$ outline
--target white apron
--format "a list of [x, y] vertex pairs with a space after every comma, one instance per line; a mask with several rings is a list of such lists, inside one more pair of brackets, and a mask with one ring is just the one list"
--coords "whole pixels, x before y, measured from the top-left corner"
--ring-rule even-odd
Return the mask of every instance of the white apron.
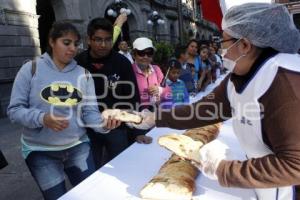
[[[296, 54], [285, 54], [279, 53], [265, 62], [254, 76], [248, 83], [241, 94], [237, 93], [233, 84], [230, 80], [228, 81], [227, 92], [228, 97], [232, 109], [233, 123], [233, 127], [235, 134], [246, 153], [248, 158], [258, 158], [270, 154], [274, 154], [271, 150], [263, 141], [261, 129], [261, 109], [258, 100], [261, 96], [263, 96], [270, 87], [278, 71], [279, 66], [288, 70], [300, 72], [300, 55]], [[284, 187], [263, 189], [255, 189], [257, 196], [259, 200], [292, 200], [294, 197], [294, 190], [293, 186]]]

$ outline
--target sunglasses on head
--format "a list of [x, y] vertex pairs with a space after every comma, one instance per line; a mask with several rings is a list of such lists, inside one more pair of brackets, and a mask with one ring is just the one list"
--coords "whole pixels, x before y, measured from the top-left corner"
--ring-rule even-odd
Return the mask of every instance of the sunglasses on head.
[[146, 55], [149, 57], [151, 57], [155, 54], [154, 53], [153, 49], [149, 49], [151, 50], [144, 50], [140, 51], [138, 50], [136, 51], [138, 56], [143, 57]]

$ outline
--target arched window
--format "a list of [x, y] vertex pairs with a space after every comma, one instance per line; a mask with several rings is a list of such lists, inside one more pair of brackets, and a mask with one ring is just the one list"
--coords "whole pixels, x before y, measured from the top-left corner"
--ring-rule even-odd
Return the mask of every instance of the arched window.
[[300, 13], [296, 13], [298, 14], [293, 14], [293, 20], [297, 28], [300, 30]]

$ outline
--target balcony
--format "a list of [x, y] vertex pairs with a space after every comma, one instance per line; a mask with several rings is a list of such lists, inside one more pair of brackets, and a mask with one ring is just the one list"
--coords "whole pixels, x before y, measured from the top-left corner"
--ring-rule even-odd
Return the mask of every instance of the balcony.
[[219, 30], [217, 26], [213, 23], [209, 21], [202, 18], [203, 19], [199, 19], [199, 18], [195, 20], [196, 25], [201, 27], [205, 27], [205, 28], [210, 30], [213, 31], [217, 31]]
[[150, 0], [151, 2], [157, 4], [161, 6], [165, 6], [171, 8], [177, 8], [177, 0]]
[[182, 13], [183, 17], [184, 17], [191, 20], [192, 22], [193, 20], [193, 9], [188, 6], [187, 4], [183, 3], [182, 4]]

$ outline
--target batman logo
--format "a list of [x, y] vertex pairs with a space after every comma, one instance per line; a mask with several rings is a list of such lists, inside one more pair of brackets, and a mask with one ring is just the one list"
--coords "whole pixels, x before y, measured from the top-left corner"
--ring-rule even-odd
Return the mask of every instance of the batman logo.
[[54, 83], [42, 90], [41, 95], [42, 99], [48, 103], [57, 106], [74, 106], [81, 102], [82, 100], [82, 94], [78, 89], [67, 83]]

